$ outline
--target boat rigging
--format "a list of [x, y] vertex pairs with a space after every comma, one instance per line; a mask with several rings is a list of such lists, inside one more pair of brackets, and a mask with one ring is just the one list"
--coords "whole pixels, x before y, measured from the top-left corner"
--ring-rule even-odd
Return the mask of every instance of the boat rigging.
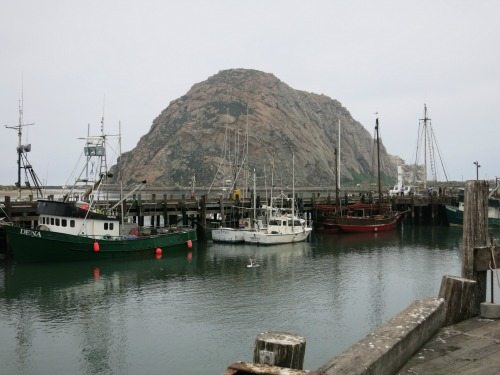
[[[419, 178], [421, 178], [425, 189], [427, 188], [427, 184], [429, 173], [428, 168], [430, 168], [430, 173], [432, 181], [436, 182], [438, 179], [438, 173], [436, 163], [436, 157], [438, 157], [444, 176], [445, 180], [448, 181], [448, 179], [435, 134], [433, 129], [431, 120], [428, 116], [426, 103], [424, 106], [424, 117], [419, 120], [419, 124], [415, 159], [413, 177], [413, 184], [416, 184]], [[418, 172], [419, 162], [421, 162], [421, 158], [423, 158], [423, 165], [424, 167], [423, 176], [420, 177]]]
[[12, 126], [5, 125], [6, 128], [18, 131], [17, 132], [18, 137], [17, 156], [18, 154], [17, 161], [18, 177], [15, 185], [18, 189], [18, 199], [21, 199], [21, 195], [23, 187], [21, 181], [21, 171], [24, 170], [26, 187], [32, 191], [34, 187], [38, 198], [43, 198], [42, 185], [30, 162], [29, 161], [27, 155], [31, 150], [31, 144], [22, 145], [22, 129], [25, 127], [34, 125], [34, 123], [24, 123], [23, 114], [24, 116], [23, 91], [19, 100], [19, 120], [18, 125]]

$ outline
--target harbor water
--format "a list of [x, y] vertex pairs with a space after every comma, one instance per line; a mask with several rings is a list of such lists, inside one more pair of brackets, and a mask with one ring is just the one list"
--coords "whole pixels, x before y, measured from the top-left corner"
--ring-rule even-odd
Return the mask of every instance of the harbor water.
[[[446, 274], [461, 275], [461, 228], [405, 226], [394, 232], [344, 235], [314, 233], [308, 242], [264, 247], [250, 245], [198, 244], [191, 249], [166, 250], [161, 259], [149, 258], [100, 262], [81, 262], [53, 264], [0, 264], [0, 374], [222, 374], [229, 364], [238, 360], [251, 361], [256, 334], [269, 330], [287, 331], [307, 338], [305, 368], [314, 369], [361, 338], [418, 298], [437, 296], [442, 276]], [[249, 259], [254, 259], [259, 266], [248, 268]]]

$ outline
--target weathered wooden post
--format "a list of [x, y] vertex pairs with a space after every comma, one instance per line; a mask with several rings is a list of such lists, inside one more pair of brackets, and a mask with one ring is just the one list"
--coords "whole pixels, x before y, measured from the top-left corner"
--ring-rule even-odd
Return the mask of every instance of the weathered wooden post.
[[446, 313], [444, 325], [454, 324], [470, 318], [479, 314], [481, 303], [485, 301], [486, 297], [486, 273], [485, 268], [479, 268], [475, 267], [475, 255], [474, 248], [486, 245], [488, 226], [487, 215], [488, 205], [488, 184], [484, 181], [467, 181], [465, 189], [464, 214], [463, 237], [463, 250], [462, 277], [457, 277], [445, 275], [442, 280], [439, 297], [445, 299]]
[[163, 211], [164, 227], [168, 227], [169, 223], [168, 213], [167, 200], [167, 194], [164, 194], [163, 197], [162, 207]]
[[253, 363], [267, 364], [269, 365], [302, 370], [304, 361], [306, 341], [304, 337], [283, 332], [265, 332], [258, 335], [255, 342], [254, 355]]
[[466, 181], [464, 195], [463, 244], [462, 277], [477, 281], [477, 284], [473, 307], [476, 314], [479, 314], [480, 304], [486, 300], [486, 289], [487, 275], [486, 271], [476, 271], [474, 268], [474, 247], [487, 246], [488, 224], [488, 190], [489, 186], [486, 181], [482, 181], [472, 180], [474, 181]]
[[199, 215], [198, 224], [202, 227], [198, 229], [199, 234], [203, 233], [203, 238], [206, 230], [206, 195], [202, 195], [200, 201], [200, 213]]
[[5, 208], [4, 209], [5, 213], [9, 219], [10, 219], [12, 212], [12, 207], [11, 200], [10, 196], [5, 195], [4, 204]]
[[142, 199], [141, 194], [138, 194], [137, 199], [137, 210], [138, 220], [138, 224], [140, 227], [144, 227], [144, 220], [142, 203]]
[[224, 226], [225, 219], [224, 212], [224, 206], [223, 197], [222, 194], [219, 201], [220, 205], [220, 209], [221, 221], [221, 226]]
[[476, 315], [475, 300], [475, 295], [477, 287], [477, 282], [473, 280], [447, 275], [443, 276], [438, 297], [445, 300], [446, 311], [445, 320], [443, 324], [445, 326], [451, 325], [468, 319]]

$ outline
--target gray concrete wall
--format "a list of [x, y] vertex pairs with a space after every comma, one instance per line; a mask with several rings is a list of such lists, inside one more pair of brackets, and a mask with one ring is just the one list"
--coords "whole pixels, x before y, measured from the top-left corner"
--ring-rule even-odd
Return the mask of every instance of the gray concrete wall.
[[343, 352], [330, 360], [316, 371], [329, 375], [359, 375], [363, 374], [376, 375], [388, 375], [396, 373], [411, 357], [425, 343], [442, 327], [445, 319], [445, 307], [443, 299], [431, 298], [416, 301], [389, 321]]

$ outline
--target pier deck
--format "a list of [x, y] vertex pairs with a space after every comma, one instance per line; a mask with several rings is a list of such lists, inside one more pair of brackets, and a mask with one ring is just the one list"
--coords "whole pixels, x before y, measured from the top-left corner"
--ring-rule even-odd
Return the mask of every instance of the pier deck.
[[495, 375], [500, 373], [500, 320], [473, 318], [454, 325], [441, 328], [435, 336], [418, 351], [398, 373], [402, 374], [424, 375], [467, 374]]

